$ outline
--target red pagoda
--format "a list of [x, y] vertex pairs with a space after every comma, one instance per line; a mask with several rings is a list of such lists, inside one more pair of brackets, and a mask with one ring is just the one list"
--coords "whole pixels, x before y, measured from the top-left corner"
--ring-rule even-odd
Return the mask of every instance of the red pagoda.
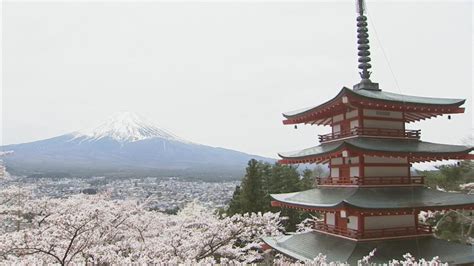
[[376, 248], [375, 262], [387, 262], [391, 259], [401, 259], [404, 254], [409, 253], [418, 258], [430, 259], [438, 255], [442, 261], [457, 264], [474, 262], [474, 247], [437, 239], [432, 236], [432, 227], [419, 222], [418, 216], [421, 211], [450, 210], [472, 210], [474, 206], [474, 195], [444, 192], [424, 187], [424, 177], [415, 175], [410, 170], [413, 163], [451, 159], [471, 161], [474, 157], [471, 153], [473, 147], [425, 142], [420, 140], [421, 130], [407, 130], [405, 124], [443, 115], [463, 113], [465, 100], [409, 96], [382, 91], [377, 83], [370, 81], [371, 70], [368, 32], [363, 0], [358, 0], [357, 28], [359, 65], [361, 81], [350, 89], [345, 87], [332, 99], [317, 106], [283, 114], [285, 125], [307, 124], [332, 126], [331, 133], [319, 136], [320, 145], [295, 152], [279, 154], [282, 164], [296, 164], [305, 163], [328, 164], [330, 172], [329, 177], [317, 179], [317, 188], [305, 191], [283, 194], [272, 194], [272, 206], [320, 213], [323, 219], [316, 221], [312, 232], [264, 238], [266, 244], [277, 251], [298, 260], [312, 260], [321, 253], [326, 255], [329, 261], [355, 263]]

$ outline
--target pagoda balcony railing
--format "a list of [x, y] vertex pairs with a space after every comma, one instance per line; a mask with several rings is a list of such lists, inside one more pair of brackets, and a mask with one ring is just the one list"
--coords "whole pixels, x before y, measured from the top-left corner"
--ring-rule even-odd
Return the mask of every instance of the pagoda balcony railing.
[[328, 133], [330, 134], [319, 135], [319, 140], [321, 143], [325, 142], [353, 136], [365, 136], [386, 137], [395, 138], [416, 139], [420, 139], [421, 130], [394, 129], [375, 128], [358, 127], [351, 128], [353, 129], [338, 132]]
[[419, 235], [423, 235], [432, 234], [432, 228], [430, 225], [420, 224], [417, 227], [413, 226], [409, 227], [397, 227], [377, 229], [366, 229], [362, 231], [347, 228], [343, 228], [331, 225], [328, 225], [322, 222], [316, 222], [314, 228], [317, 231], [339, 235], [355, 239], [370, 239], [385, 238], [405, 236]]
[[388, 176], [386, 177], [338, 177], [316, 178], [316, 180], [318, 185], [347, 185], [362, 186], [395, 185], [423, 185], [425, 177], [423, 176], [412, 176], [408, 177], [404, 176], [392, 177]]

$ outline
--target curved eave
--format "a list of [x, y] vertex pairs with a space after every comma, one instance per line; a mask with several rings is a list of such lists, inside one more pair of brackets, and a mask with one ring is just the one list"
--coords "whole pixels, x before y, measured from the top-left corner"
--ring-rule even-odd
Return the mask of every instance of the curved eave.
[[291, 238], [292, 235], [283, 235], [285, 236], [273, 237], [263, 237], [262, 239], [267, 245], [281, 253], [286, 255], [297, 260], [304, 261], [313, 260], [303, 255], [293, 251], [292, 250], [281, 247], [278, 244], [279, 241], [283, 242]]
[[422, 210], [470, 209], [474, 209], [474, 195], [459, 193], [443, 192], [426, 188], [417, 188], [394, 187], [390, 188], [318, 188], [294, 193], [276, 194], [270, 194], [271, 198], [274, 199], [272, 206], [276, 207], [295, 208], [310, 211], [326, 211], [346, 207], [356, 209], [360, 211], [389, 210], [409, 210], [413, 209]]
[[[306, 108], [299, 110], [288, 112], [281, 114], [287, 119], [283, 121], [283, 124], [291, 124], [308, 123], [312, 119], [317, 119], [319, 116], [324, 118], [328, 116], [333, 113], [333, 109], [338, 106], [342, 106], [344, 108], [348, 108], [342, 105], [342, 98], [350, 89], [343, 87], [337, 95], [333, 98], [320, 105]], [[325, 124], [326, 121], [321, 121], [318, 123], [316, 122], [315, 124]]]
[[350, 153], [361, 153], [369, 155], [404, 157], [409, 156], [411, 162], [433, 161], [449, 159], [468, 160], [474, 160], [474, 155], [470, 154], [474, 147], [455, 145], [449, 145], [425, 142], [417, 141], [393, 140], [361, 138], [360, 137], [327, 144], [323, 144], [314, 147], [290, 153], [279, 153], [278, 155], [282, 158], [278, 163], [287, 164], [310, 163], [322, 163], [336, 157], [340, 157], [341, 153], [346, 150]]
[[281, 204], [278, 204], [272, 203], [273, 208], [274, 207], [293, 207], [301, 209], [313, 210], [326, 209], [332, 209], [337, 207], [343, 203], [343, 201], [335, 202], [337, 203], [325, 204], [316, 204], [318, 205], [313, 204], [288, 200], [286, 198], [293, 195], [296, 195], [301, 192], [293, 192], [295, 193], [274, 194], [270, 194], [270, 197]]
[[[344, 141], [340, 142], [322, 145], [300, 151], [291, 152], [287, 153], [278, 153], [278, 156], [283, 159], [278, 161], [279, 163], [286, 164], [298, 163], [317, 162], [321, 162], [329, 159], [333, 157], [338, 157], [342, 152], [345, 148], [346, 144]], [[325, 148], [323, 152], [312, 153], [311, 149], [315, 149], [319, 148], [323, 149], [323, 147]], [[305, 155], [297, 156], [291, 154], [303, 154]]]
[[443, 210], [474, 210], [474, 203], [462, 204], [437, 205], [433, 206], [429, 206], [425, 205], [421, 206], [399, 207], [389, 207], [373, 208], [369, 208], [348, 203], [345, 201], [341, 201], [340, 203], [331, 205], [313, 205], [309, 204], [297, 203], [282, 201], [275, 200], [272, 204], [272, 207], [279, 207], [284, 208], [297, 209], [305, 211], [309, 211], [320, 212], [329, 211], [329, 212], [346, 207], [362, 211], [371, 212], [377, 212], [381, 210], [387, 211], [404, 210], [411, 210], [413, 209], [426, 211]]
[[378, 265], [387, 264], [390, 260], [397, 259], [403, 259], [404, 254], [409, 253], [418, 258], [430, 259], [436, 256], [442, 261], [451, 265], [458, 265], [464, 263], [471, 265], [474, 261], [474, 258], [472, 246], [438, 239], [431, 236], [424, 236], [415, 238], [361, 242], [354, 241], [314, 231], [288, 235], [261, 238], [267, 245], [281, 253], [298, 260], [311, 262], [321, 254], [327, 256], [328, 261], [333, 261], [346, 262], [352, 265], [357, 265], [359, 261], [371, 251], [376, 249], [375, 256], [371, 258], [371, 262]]
[[[327, 125], [331, 124], [331, 118], [334, 114], [343, 112], [349, 108], [354, 108], [359, 107], [373, 109], [400, 111], [404, 111], [406, 116], [405, 118], [406, 122], [413, 122], [445, 114], [464, 113], [464, 108], [459, 107], [465, 103], [465, 99], [455, 99], [433, 98], [403, 95], [386, 92], [376, 92], [363, 90], [355, 91], [344, 87], [334, 98], [320, 105], [282, 114], [287, 119], [283, 120], [283, 124], [297, 124], [304, 123], [308, 124]], [[347, 96], [347, 100], [343, 101], [343, 96]]]

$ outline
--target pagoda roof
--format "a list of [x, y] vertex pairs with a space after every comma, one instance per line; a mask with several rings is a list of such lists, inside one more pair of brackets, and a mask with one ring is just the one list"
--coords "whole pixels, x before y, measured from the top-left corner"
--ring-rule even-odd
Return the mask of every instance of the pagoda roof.
[[294, 111], [283, 113], [285, 119], [283, 124], [291, 124], [306, 123], [327, 125], [329, 122], [326, 118], [330, 117], [338, 113], [342, 113], [348, 109], [360, 107], [375, 109], [402, 111], [406, 112], [405, 117], [406, 122], [412, 122], [444, 114], [453, 113], [460, 113], [464, 112], [464, 108], [459, 107], [465, 103], [465, 99], [456, 99], [423, 97], [399, 94], [377, 90], [367, 90], [363, 89], [357, 90], [353, 90], [343, 87], [339, 93], [332, 99], [322, 104]]
[[410, 162], [437, 160], [446, 159], [463, 159], [470, 158], [469, 152], [474, 151], [474, 147], [459, 145], [452, 145], [427, 142], [416, 140], [391, 139], [383, 138], [353, 137], [352, 138], [321, 144], [317, 146], [296, 151], [283, 153], [279, 153], [281, 163], [300, 163], [323, 162], [332, 157], [335, 157], [344, 150], [354, 151], [352, 152], [362, 151], [366, 154], [374, 153], [375, 155], [379, 154], [387, 156], [410, 156]]
[[470, 263], [474, 262], [474, 246], [440, 240], [430, 236], [403, 239], [359, 242], [317, 232], [307, 232], [305, 233], [263, 238], [263, 241], [276, 250], [292, 258], [303, 261], [313, 261], [319, 254], [326, 255], [327, 261], [333, 261], [346, 262], [352, 265], [357, 265], [358, 261], [375, 249], [375, 254], [371, 261], [378, 264], [385, 263], [393, 259], [402, 260], [404, 254], [409, 253], [418, 259], [425, 258], [423, 259], [430, 260], [434, 257], [438, 256], [442, 262], [446, 262], [450, 264]]
[[442, 208], [474, 208], [474, 194], [454, 193], [440, 191], [431, 189], [424, 187], [327, 187], [322, 187], [299, 192], [279, 194], [271, 194], [271, 197], [283, 206], [320, 210], [321, 209], [332, 209], [346, 205], [361, 209], [380, 210], [411, 209], [413, 208], [426, 210]]

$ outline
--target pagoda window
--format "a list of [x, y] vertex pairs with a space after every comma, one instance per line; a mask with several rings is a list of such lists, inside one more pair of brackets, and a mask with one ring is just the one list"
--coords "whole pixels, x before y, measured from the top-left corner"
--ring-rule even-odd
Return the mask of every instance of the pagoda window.
[[339, 124], [335, 124], [337, 125], [333, 125], [332, 130], [333, 133], [337, 133], [341, 132], [341, 125]]
[[364, 227], [366, 230], [375, 229], [392, 228], [415, 227], [415, 221], [413, 217], [415, 215], [411, 214], [409, 215], [395, 215], [373, 216], [366, 216], [364, 220]]

